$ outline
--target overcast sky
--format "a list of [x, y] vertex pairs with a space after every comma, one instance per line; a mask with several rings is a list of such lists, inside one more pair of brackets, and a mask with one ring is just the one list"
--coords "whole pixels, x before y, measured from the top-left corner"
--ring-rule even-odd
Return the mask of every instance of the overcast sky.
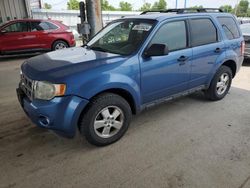
[[[229, 4], [233, 6], [234, 7], [236, 3], [240, 0], [187, 0], [187, 7], [192, 6], [199, 5], [203, 5], [203, 7], [213, 8], [217, 8], [221, 6], [222, 5]], [[66, 9], [67, 7], [67, 1], [69, 0], [42, 0], [43, 3], [47, 2], [48, 3], [52, 5], [53, 9]], [[126, 1], [132, 4], [134, 10], [138, 10], [142, 5], [145, 2], [153, 4], [156, 0], [124, 0], [122, 1]], [[168, 5], [168, 8], [175, 8], [175, 4], [176, 0], [166, 0]], [[110, 4], [118, 8], [120, 0], [108, 0]], [[183, 8], [184, 4], [184, 0], [178, 0], [178, 6], [179, 8]]]

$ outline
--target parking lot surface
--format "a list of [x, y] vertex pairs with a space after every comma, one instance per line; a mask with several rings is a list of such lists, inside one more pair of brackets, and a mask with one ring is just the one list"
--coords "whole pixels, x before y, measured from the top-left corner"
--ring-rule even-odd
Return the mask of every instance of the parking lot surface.
[[59, 137], [49, 131], [34, 126], [25, 115], [17, 101], [15, 90], [19, 80], [20, 63], [33, 55], [23, 55], [25, 56], [0, 57], [0, 187], [39, 187], [43, 188], [48, 187], [126, 187], [160, 187], [173, 188], [177, 187], [200, 188], [250, 188], [250, 62], [245, 62], [239, 73], [234, 80], [229, 94], [222, 101], [214, 102], [207, 101], [201, 93], [196, 93], [190, 96], [178, 99], [155, 107], [143, 112], [139, 115], [134, 117], [131, 125], [127, 133], [121, 140], [110, 146], [100, 148], [89, 145], [85, 140], [78, 137], [72, 140]]

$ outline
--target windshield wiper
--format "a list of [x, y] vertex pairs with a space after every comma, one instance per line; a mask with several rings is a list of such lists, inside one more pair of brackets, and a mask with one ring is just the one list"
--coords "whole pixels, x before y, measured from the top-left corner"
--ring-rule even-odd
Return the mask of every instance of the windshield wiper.
[[91, 47], [86, 44], [85, 44], [80, 47], [86, 47], [86, 49], [91, 49], [89, 48]]
[[105, 49], [100, 47], [88, 47], [92, 50], [100, 51], [105, 52], [109, 52]]

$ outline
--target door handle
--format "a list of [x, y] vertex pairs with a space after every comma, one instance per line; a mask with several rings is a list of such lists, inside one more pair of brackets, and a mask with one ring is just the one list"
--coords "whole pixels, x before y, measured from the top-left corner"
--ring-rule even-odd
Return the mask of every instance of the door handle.
[[216, 53], [220, 53], [221, 52], [221, 48], [216, 48], [214, 52]]
[[179, 63], [179, 65], [184, 65], [188, 59], [188, 57], [186, 56], [182, 56], [177, 59], [177, 60]]

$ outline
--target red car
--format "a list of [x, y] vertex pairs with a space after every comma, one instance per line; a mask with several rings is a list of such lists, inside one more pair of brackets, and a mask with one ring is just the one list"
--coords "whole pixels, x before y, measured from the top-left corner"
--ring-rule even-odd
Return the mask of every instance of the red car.
[[5, 24], [0, 27], [0, 55], [7, 54], [29, 52], [46, 51], [57, 50], [69, 47], [75, 46], [75, 40], [73, 35], [69, 28], [63, 24], [59, 21], [49, 20], [43, 20], [26, 19], [22, 20], [14, 20], [9, 22]]

